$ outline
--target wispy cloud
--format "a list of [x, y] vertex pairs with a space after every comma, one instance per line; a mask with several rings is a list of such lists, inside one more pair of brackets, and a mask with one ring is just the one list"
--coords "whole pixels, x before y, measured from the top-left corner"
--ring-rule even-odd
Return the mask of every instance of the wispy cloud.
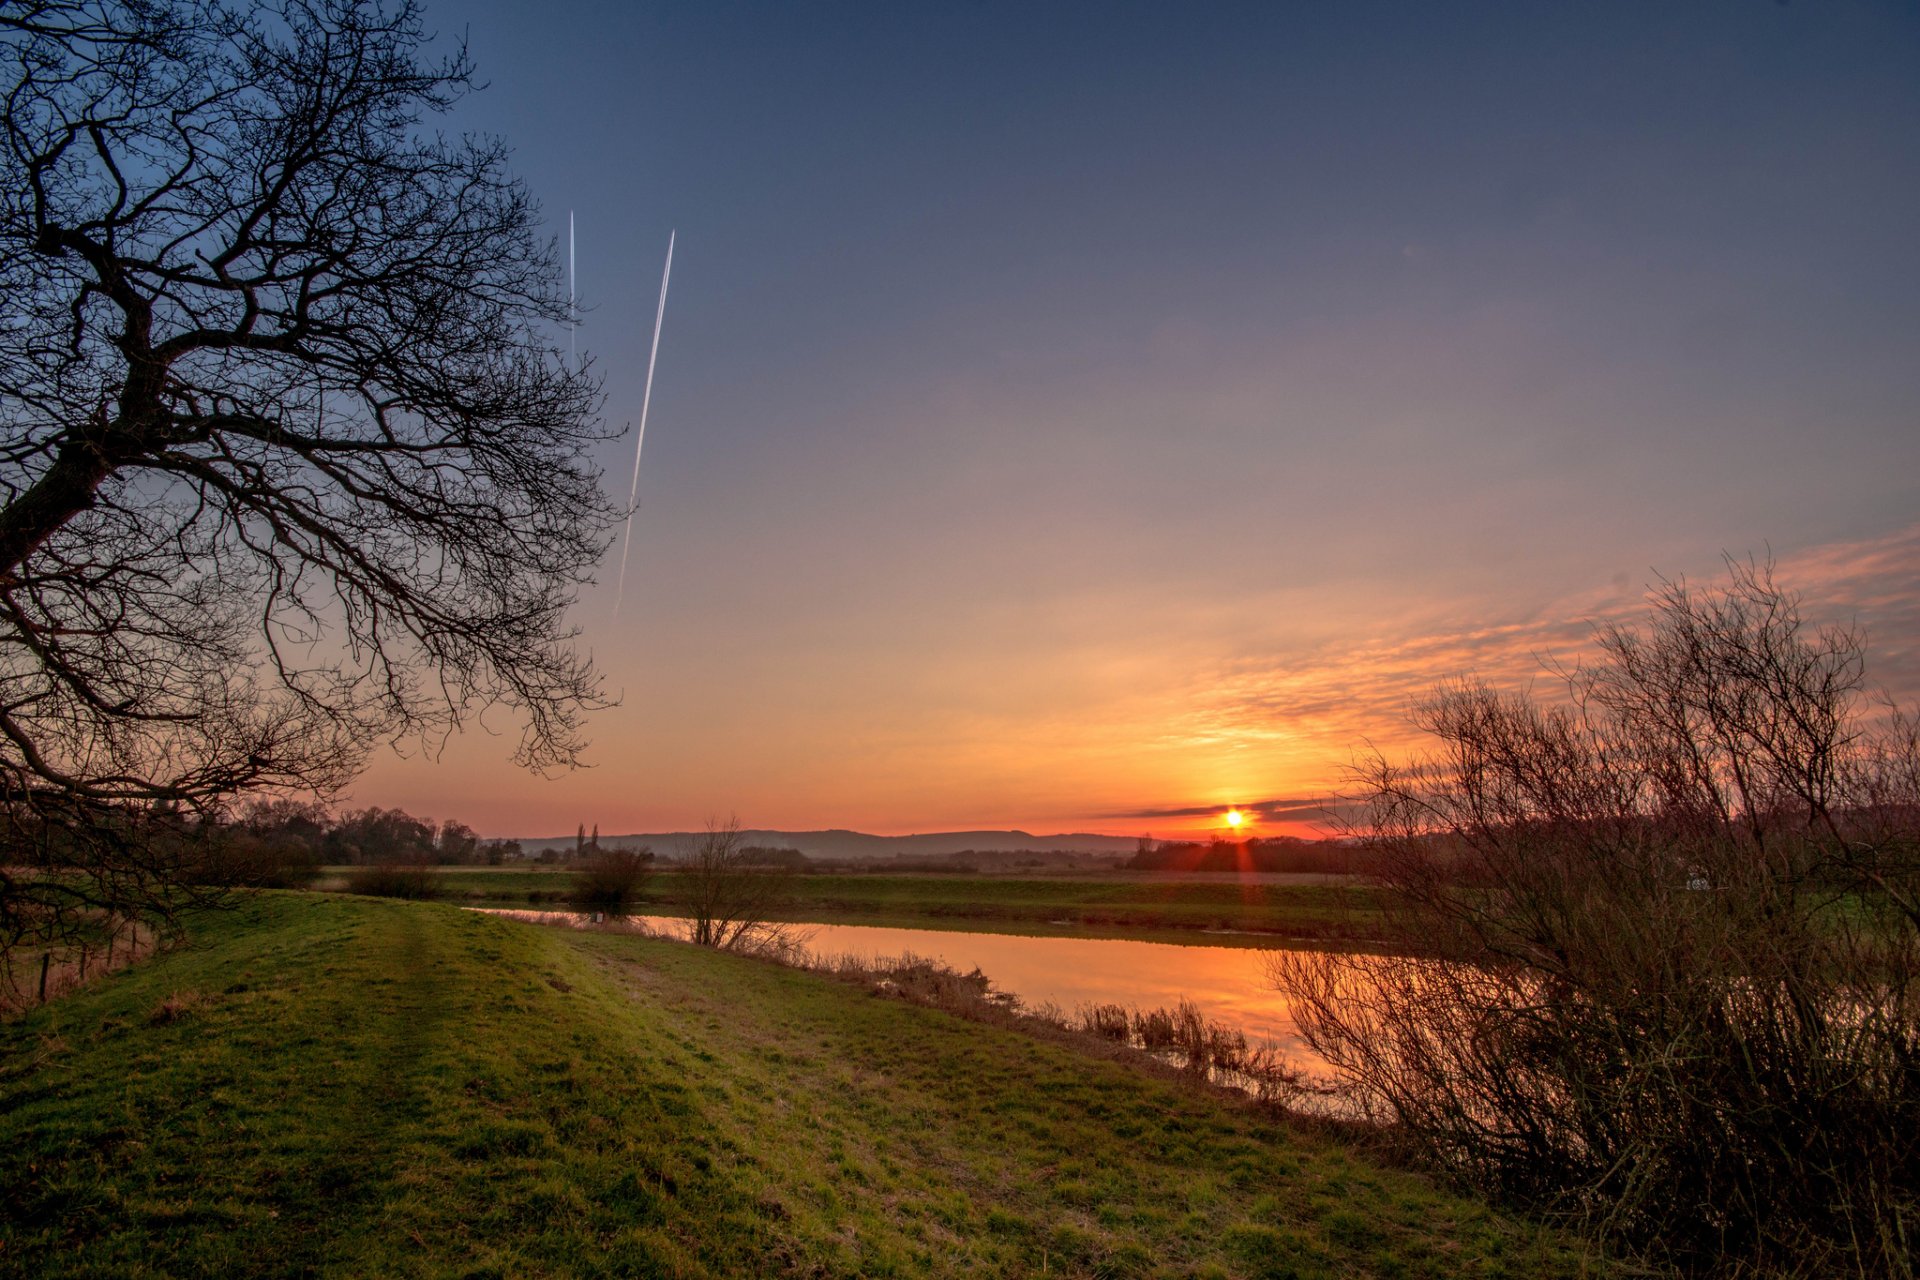
[[[1286, 797], [1252, 801], [1235, 801], [1233, 806], [1254, 819], [1256, 832], [1264, 825], [1298, 830], [1332, 830], [1359, 811], [1355, 804], [1336, 795], [1328, 794], [1308, 797]], [[1211, 804], [1142, 809], [1099, 815], [1102, 821], [1146, 821], [1204, 819], [1216, 826], [1225, 805]]]
[[[1200, 750], [1242, 747], [1285, 748], [1294, 759], [1321, 761], [1319, 780], [1331, 794], [1338, 789], [1340, 764], [1373, 747], [1392, 753], [1414, 747], [1420, 736], [1408, 720], [1409, 709], [1443, 680], [1465, 674], [1503, 688], [1551, 693], [1559, 686], [1551, 664], [1567, 665], [1591, 655], [1594, 625], [1614, 621], [1630, 623], [1646, 615], [1646, 589], [1624, 585], [1561, 598], [1528, 615], [1479, 626], [1376, 636], [1350, 646], [1325, 645], [1313, 651], [1245, 657], [1198, 678], [1162, 731], [1163, 746]], [[1858, 623], [1869, 634], [1869, 686], [1908, 703], [1920, 694], [1920, 522], [1877, 537], [1821, 545], [1777, 558], [1775, 580], [1801, 596], [1809, 624]], [[1300, 823], [1320, 821], [1339, 803], [1327, 797], [1293, 796], [1243, 804], [1267, 821]], [[1173, 802], [1112, 815], [1116, 819], [1210, 818], [1222, 805]], [[1721, 576], [1713, 569], [1689, 576], [1699, 585], [1710, 585]]]
[[[1295, 818], [1322, 814], [1328, 805], [1338, 803], [1331, 797], [1289, 797], [1267, 800], [1238, 802], [1235, 807], [1265, 819]], [[1222, 805], [1210, 804], [1164, 808], [1147, 808], [1100, 815], [1105, 819], [1144, 819], [1198, 817], [1214, 817], [1220, 813]]]

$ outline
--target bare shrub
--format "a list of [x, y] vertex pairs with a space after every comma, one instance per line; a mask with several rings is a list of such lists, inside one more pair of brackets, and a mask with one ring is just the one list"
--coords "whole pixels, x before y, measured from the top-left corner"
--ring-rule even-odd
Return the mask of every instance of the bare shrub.
[[742, 843], [738, 819], [729, 819], [725, 824], [710, 820], [706, 833], [688, 853], [668, 888], [671, 899], [689, 918], [689, 941], [714, 948], [750, 951], [781, 951], [791, 944], [796, 927], [775, 918], [790, 907], [794, 894], [794, 871], [788, 866], [766, 864]]
[[1909, 1227], [1920, 1212], [1920, 866], [1920, 759], [1911, 722], [1862, 708], [1864, 641], [1853, 628], [1810, 629], [1766, 566], [1730, 561], [1730, 583], [1711, 593], [1670, 582], [1655, 592], [1647, 627], [1601, 627], [1595, 662], [1563, 672], [1568, 698], [1556, 706], [1462, 682], [1441, 688], [1415, 715], [1442, 748], [1406, 765], [1375, 757], [1360, 773], [1371, 812], [1356, 830], [1384, 887], [1401, 956], [1287, 953], [1274, 966], [1309, 1043], [1350, 1077], [1357, 1105], [1397, 1125], [1441, 1165], [1493, 1194], [1570, 1215], [1662, 1262], [1700, 1269], [1780, 1266], [1817, 1274], [1911, 1275]]
[[599, 911], [614, 915], [627, 915], [638, 898], [653, 860], [651, 851], [607, 850], [597, 855], [576, 875], [571, 899], [576, 908], [586, 912]]
[[182, 874], [195, 885], [239, 888], [288, 888], [309, 886], [319, 873], [319, 861], [305, 851], [262, 839], [244, 830], [212, 829], [205, 838], [206, 856], [199, 866]]

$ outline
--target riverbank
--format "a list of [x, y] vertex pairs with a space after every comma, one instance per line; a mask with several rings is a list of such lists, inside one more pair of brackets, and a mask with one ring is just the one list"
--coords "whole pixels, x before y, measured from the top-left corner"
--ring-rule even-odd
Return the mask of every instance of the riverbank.
[[1564, 1239], [1370, 1162], [1331, 1139], [1224, 1099], [1010, 1029], [969, 1022], [816, 975], [664, 941], [520, 925], [442, 906], [278, 893], [193, 923], [193, 942], [0, 1029], [0, 1275], [813, 1276], [1519, 1276], [1580, 1274], [1592, 1264]]
[[[1047, 936], [850, 925], [797, 925], [781, 939], [780, 955], [789, 962], [830, 969], [910, 956], [962, 975], [976, 972], [990, 978], [996, 1006], [1015, 1005], [1023, 1015], [1074, 1021], [1083, 1010], [1170, 1011], [1188, 1004], [1201, 1016], [1271, 1052], [1277, 1060], [1314, 1085], [1331, 1084], [1336, 1073], [1300, 1036], [1291, 1005], [1274, 987], [1270, 964], [1276, 950], [1129, 939]], [[579, 913], [478, 906], [470, 910], [500, 912], [522, 921], [560, 927], [647, 932], [673, 939], [685, 938], [684, 919], [647, 915], [596, 921]]]
[[[1291, 944], [1365, 948], [1386, 935], [1374, 890], [1358, 880], [1323, 876], [1160, 876], [1120, 873], [1035, 877], [928, 874], [896, 875], [857, 873], [795, 875], [791, 902], [780, 918], [800, 922], [1262, 947]], [[554, 868], [433, 868], [434, 881], [446, 900], [473, 905], [564, 906], [573, 888], [573, 872]], [[675, 915], [674, 871], [660, 871], [646, 878], [633, 906], [639, 913]], [[350, 868], [323, 868], [315, 888], [343, 889]]]

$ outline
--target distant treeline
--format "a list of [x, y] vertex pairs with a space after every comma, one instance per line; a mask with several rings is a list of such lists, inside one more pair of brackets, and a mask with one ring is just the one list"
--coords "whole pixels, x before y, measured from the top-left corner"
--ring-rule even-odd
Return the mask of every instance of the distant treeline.
[[[498, 865], [521, 855], [516, 841], [483, 841], [462, 822], [419, 819], [399, 809], [368, 808], [336, 814], [319, 803], [265, 798], [220, 815], [195, 814], [157, 807], [147, 812], [102, 810], [94, 824], [109, 838], [137, 852], [141, 864], [179, 886], [283, 886], [306, 882], [323, 865], [379, 866]], [[0, 836], [0, 861], [28, 867], [67, 868], [74, 855], [61, 831], [27, 829], [16, 814], [6, 814], [11, 824]]]
[[[370, 807], [336, 813], [322, 804], [281, 799], [259, 800], [226, 817], [199, 823], [194, 838], [204, 851], [207, 878], [235, 883], [288, 883], [302, 879], [320, 866], [499, 866], [527, 860], [550, 864], [593, 860], [603, 853], [596, 838], [582, 833], [574, 849], [548, 850], [529, 860], [518, 840], [483, 840], [463, 822], [416, 817], [399, 808]], [[649, 851], [631, 851], [651, 859]]]
[[414, 816], [398, 808], [370, 807], [336, 814], [321, 804], [279, 799], [257, 801], [217, 826], [216, 838], [235, 860], [285, 866], [420, 864], [457, 865], [496, 865], [522, 856], [518, 841], [482, 841], [473, 830], [455, 819], [441, 822]]
[[1356, 851], [1352, 845], [1334, 840], [1312, 841], [1289, 837], [1276, 837], [1235, 842], [1220, 840], [1205, 842], [1142, 842], [1142, 847], [1125, 863], [1126, 869], [1148, 871], [1306, 873], [1342, 874], [1354, 871]]
[[[572, 847], [548, 848], [530, 854], [517, 839], [483, 840], [463, 822], [417, 817], [401, 809], [374, 807], [336, 812], [316, 803], [268, 798], [200, 828], [214, 878], [265, 883], [293, 881], [321, 866], [497, 866], [529, 863], [563, 866], [591, 863], [604, 853], [627, 852], [654, 861], [654, 850], [601, 844], [598, 831], [582, 826]], [[913, 874], [1011, 874], [1125, 869], [1135, 871], [1345, 873], [1354, 870], [1355, 848], [1342, 842], [1275, 837], [1237, 842], [1143, 842], [1129, 859], [1114, 854], [1043, 850], [966, 850], [948, 854], [901, 854], [885, 859], [832, 859], [813, 857], [793, 847], [746, 847], [739, 852], [746, 863], [812, 873]], [[657, 864], [671, 868], [683, 859], [674, 851], [665, 851]]]

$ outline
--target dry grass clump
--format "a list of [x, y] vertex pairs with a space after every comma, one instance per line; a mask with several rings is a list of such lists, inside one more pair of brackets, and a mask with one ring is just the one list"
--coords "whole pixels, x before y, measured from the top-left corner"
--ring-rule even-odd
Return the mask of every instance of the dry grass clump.
[[1172, 1009], [1143, 1010], [1116, 1004], [1084, 1005], [1072, 1025], [1081, 1032], [1114, 1042], [1128, 1044], [1217, 1082], [1242, 1088], [1262, 1101], [1293, 1108], [1318, 1092], [1297, 1069], [1290, 1066], [1275, 1045], [1252, 1045], [1241, 1030], [1207, 1018], [1192, 1001], [1182, 1000]]
[[346, 891], [354, 894], [411, 900], [430, 900], [440, 896], [441, 888], [432, 869], [420, 864], [384, 864], [355, 869], [347, 878]]
[[1126, 1043], [1132, 1039], [1132, 1019], [1128, 1007], [1115, 1003], [1097, 1003], [1083, 1006], [1079, 1015], [1081, 1028], [1089, 1033], [1111, 1041]]
[[171, 993], [153, 1007], [148, 1016], [148, 1024], [156, 1026], [167, 1025], [187, 1020], [200, 1014], [213, 1005], [213, 998], [205, 993], [189, 990]]
[[897, 957], [860, 957], [846, 954], [813, 958], [808, 967], [871, 987], [875, 992], [966, 1015], [990, 1008], [1009, 1013], [1018, 1007], [1017, 997], [993, 990], [990, 978], [978, 968], [964, 974], [938, 961], [907, 952]]

